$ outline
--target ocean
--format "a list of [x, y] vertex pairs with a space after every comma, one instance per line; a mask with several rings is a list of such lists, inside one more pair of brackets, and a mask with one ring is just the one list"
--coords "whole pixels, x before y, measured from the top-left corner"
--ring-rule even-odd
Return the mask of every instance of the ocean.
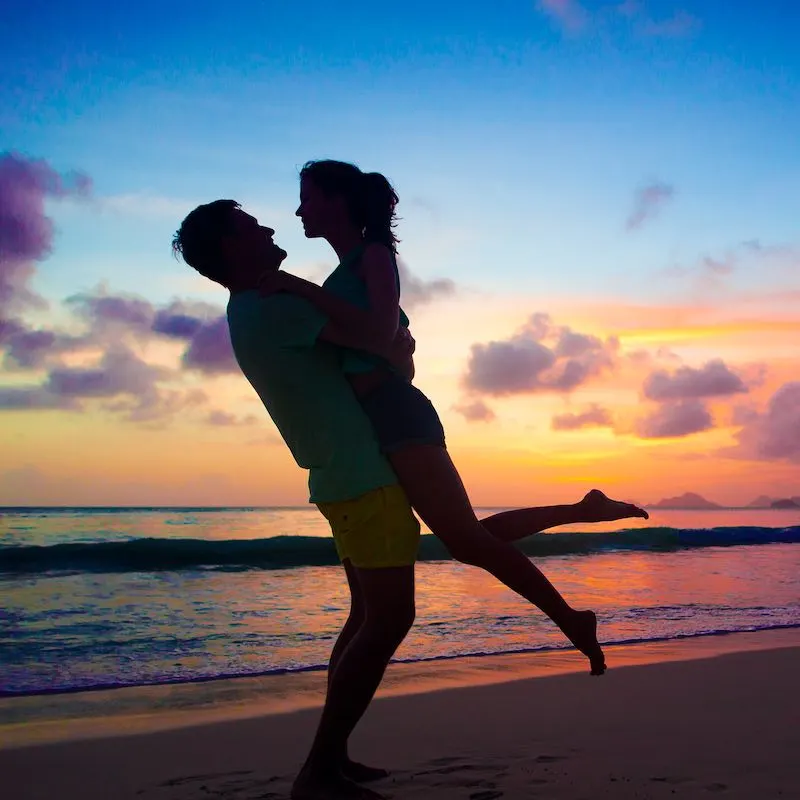
[[[323, 669], [348, 610], [347, 586], [324, 519], [313, 507], [296, 508], [0, 508], [0, 697]], [[651, 510], [651, 519], [564, 527], [532, 536], [519, 543], [573, 606], [597, 611], [601, 642], [621, 644], [800, 626], [800, 510], [731, 509], [708, 511]], [[563, 649], [569, 645], [550, 620], [483, 571], [453, 562], [433, 536], [424, 535], [417, 569], [417, 616], [414, 628], [396, 655], [396, 661], [412, 661]], [[475, 509], [480, 517], [506, 509]]]

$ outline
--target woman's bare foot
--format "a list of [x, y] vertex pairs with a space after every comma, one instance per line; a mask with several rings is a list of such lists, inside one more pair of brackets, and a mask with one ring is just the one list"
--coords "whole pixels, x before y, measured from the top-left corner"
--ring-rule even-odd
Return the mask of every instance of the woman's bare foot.
[[291, 800], [386, 800], [384, 795], [359, 785], [337, 773], [316, 774], [305, 770], [299, 774], [292, 787], [290, 795]]
[[340, 765], [340, 771], [345, 778], [358, 783], [365, 783], [383, 779], [389, 776], [389, 771], [384, 769], [365, 765], [348, 758]]
[[577, 649], [590, 660], [591, 675], [602, 675], [607, 670], [603, 652], [597, 638], [597, 619], [593, 611], [575, 611], [572, 615], [572, 619], [562, 630]]
[[593, 489], [586, 494], [579, 504], [584, 509], [587, 522], [611, 521], [634, 517], [649, 518], [648, 512], [641, 508], [632, 504], [619, 501], [612, 500], [599, 490]]

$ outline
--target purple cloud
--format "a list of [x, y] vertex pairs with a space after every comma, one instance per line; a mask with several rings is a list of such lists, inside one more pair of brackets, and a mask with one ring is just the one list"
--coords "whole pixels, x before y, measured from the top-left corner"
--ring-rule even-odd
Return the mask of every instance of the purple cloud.
[[120, 394], [143, 395], [151, 391], [157, 381], [171, 376], [172, 372], [164, 368], [149, 365], [129, 350], [121, 347], [115, 347], [104, 353], [97, 367], [88, 368], [80, 367], [61, 367], [51, 370], [44, 388], [54, 395], [83, 398], [98, 397], [112, 397]]
[[573, 413], [566, 413], [553, 417], [551, 424], [552, 429], [557, 430], [575, 430], [588, 427], [610, 427], [612, 424], [612, 419], [609, 411], [597, 405], [593, 404], [586, 410], [577, 414]]
[[497, 396], [548, 391], [569, 392], [614, 365], [618, 343], [616, 339], [601, 340], [597, 337], [574, 332], [567, 327], [554, 326], [548, 314], [537, 313], [532, 316], [522, 330], [507, 340], [473, 345], [464, 382], [468, 389]]
[[206, 423], [213, 426], [227, 427], [234, 426], [247, 426], [255, 424], [258, 421], [256, 415], [248, 415], [244, 417], [239, 417], [234, 414], [220, 410], [212, 410], [205, 419]]
[[397, 263], [401, 287], [401, 304], [406, 311], [418, 306], [423, 305], [439, 298], [451, 296], [456, 293], [456, 283], [449, 279], [437, 279], [430, 281], [424, 281], [411, 273], [408, 267], [402, 259], [398, 259]]
[[88, 177], [77, 173], [62, 176], [43, 160], [33, 160], [12, 152], [0, 154], [0, 312], [19, 307], [43, 305], [43, 300], [29, 288], [28, 284], [35, 271], [34, 262], [45, 258], [50, 252], [53, 236], [53, 223], [44, 213], [45, 198], [62, 198], [70, 195], [85, 196], [90, 193], [91, 183]]
[[74, 398], [56, 395], [41, 386], [15, 387], [0, 387], [0, 410], [10, 411], [17, 410], [42, 410], [49, 409], [72, 410], [78, 409], [79, 405]]
[[141, 334], [150, 330], [153, 323], [155, 312], [150, 302], [134, 296], [108, 294], [102, 286], [93, 292], [74, 295], [66, 299], [65, 304], [78, 317], [88, 324], [93, 334], [102, 334], [104, 339], [110, 329]]
[[191, 339], [188, 347], [182, 358], [183, 363], [187, 368], [196, 369], [202, 372], [215, 374], [219, 373], [236, 372], [240, 369], [234, 355], [230, 339], [226, 315], [222, 315], [209, 322], [204, 322], [197, 330]]
[[800, 382], [789, 382], [780, 387], [771, 398], [764, 413], [751, 412], [744, 421], [745, 425], [737, 436], [740, 445], [739, 454], [749, 457], [767, 460], [787, 460], [800, 463]]
[[666, 403], [662, 405], [655, 411], [640, 421], [637, 427], [637, 433], [643, 438], [673, 438], [685, 436], [712, 428], [714, 423], [710, 413], [703, 403], [698, 400], [682, 400], [674, 403]]
[[476, 421], [488, 422], [494, 420], [496, 416], [493, 410], [481, 400], [453, 406], [454, 410], [461, 414], [467, 420], [471, 422]]
[[645, 381], [643, 389], [644, 395], [649, 399], [658, 401], [700, 398], [729, 395], [748, 392], [748, 388], [740, 377], [733, 372], [719, 359], [714, 359], [699, 369], [684, 366], [677, 369], [671, 374], [663, 370], [652, 373]]
[[629, 231], [641, 228], [644, 223], [656, 217], [668, 200], [674, 196], [674, 187], [668, 184], [656, 181], [641, 188], [637, 191], [634, 201], [634, 207], [626, 222], [626, 227]]

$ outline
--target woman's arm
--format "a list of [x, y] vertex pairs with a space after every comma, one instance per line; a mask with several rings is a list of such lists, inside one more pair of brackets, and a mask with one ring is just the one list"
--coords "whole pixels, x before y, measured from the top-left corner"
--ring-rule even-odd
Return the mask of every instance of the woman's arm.
[[265, 275], [261, 287], [263, 294], [284, 290], [305, 298], [328, 316], [333, 325], [353, 343], [348, 346], [373, 352], [390, 347], [398, 330], [399, 320], [399, 296], [397, 288], [394, 267], [389, 249], [383, 245], [371, 244], [365, 250], [361, 263], [360, 273], [366, 285], [370, 309], [365, 310], [336, 296], [314, 283], [282, 271]]

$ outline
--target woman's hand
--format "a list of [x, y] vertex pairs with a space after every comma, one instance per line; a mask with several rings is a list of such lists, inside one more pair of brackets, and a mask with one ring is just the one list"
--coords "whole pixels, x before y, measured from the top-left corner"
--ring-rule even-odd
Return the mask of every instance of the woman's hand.
[[258, 290], [262, 296], [267, 296], [282, 291], [290, 291], [290, 275], [280, 270], [264, 272], [258, 282]]

